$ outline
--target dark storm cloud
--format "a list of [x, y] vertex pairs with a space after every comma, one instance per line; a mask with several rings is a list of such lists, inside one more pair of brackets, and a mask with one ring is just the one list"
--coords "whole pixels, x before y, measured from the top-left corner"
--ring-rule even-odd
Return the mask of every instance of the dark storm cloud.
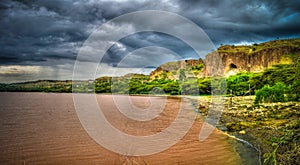
[[210, 1], [177, 1], [181, 7], [182, 14], [195, 22], [205, 30], [215, 43], [235, 43], [243, 41], [253, 42], [256, 41], [263, 41], [276, 38], [277, 37], [299, 37], [300, 33], [300, 1], [296, 0], [292, 1], [281, 1], [277, 0], [261, 1], [242, 1], [238, 0], [226, 1], [221, 1], [214, 0]]
[[[69, 59], [74, 60], [76, 52], [76, 45], [80, 45], [83, 39], [85, 39], [88, 34], [84, 34], [83, 26], [79, 23], [73, 23], [63, 18], [55, 12], [47, 10], [44, 6], [29, 5], [25, 2], [23, 3], [12, 1], [2, 1], [1, 4], [2, 8], [1, 13], [2, 17], [1, 18], [0, 32], [1, 36], [0, 41], [1, 46], [0, 51], [0, 58], [5, 60], [1, 61], [1, 64], [24, 64], [26, 65], [35, 64], [41, 65], [41, 63], [49, 60], [50, 59]], [[42, 63], [48, 65], [56, 65], [49, 63]]]
[[[251, 43], [265, 41], [278, 38], [300, 37], [300, 1], [296, 0], [287, 1], [275, 0], [266, 0], [262, 1], [258, 0], [249, 1], [233, 0], [213, 0], [205, 1], [199, 0], [195, 1], [173, 0], [154, 1], [150, 0], [117, 0], [113, 1], [105, 0], [85, 0], [81, 1], [61, 0], [2, 0], [0, 3], [0, 55], [1, 65], [26, 65], [51, 66], [56, 69], [59, 66], [66, 65], [70, 68], [74, 63], [77, 54], [83, 43], [97, 27], [110, 20], [123, 14], [135, 11], [146, 10], [160, 10], [173, 12], [184, 16], [191, 20], [201, 27], [208, 35], [216, 45], [222, 44], [234, 44], [242, 42], [247, 42]], [[167, 48], [179, 54], [184, 58], [195, 58], [194, 52], [180, 40], [163, 34], [149, 32], [136, 34], [123, 39], [109, 50], [103, 61], [111, 66], [115, 66], [127, 54], [139, 48], [146, 46], [159, 46]], [[152, 60], [149, 52], [148, 60]], [[134, 26], [143, 26], [144, 25], [132, 25], [134, 29]], [[88, 59], [81, 59], [90, 62], [92, 62]]]
[[[183, 59], [186, 58], [195, 58], [195, 59], [199, 58], [194, 50], [186, 43], [179, 39], [173, 36], [167, 34], [155, 32], [140, 32], [132, 35], [130, 35], [120, 40], [119, 43], [112, 46], [102, 60], [102, 62], [109, 63], [113, 65], [117, 65], [119, 61], [131, 52], [144, 47], [153, 47], [153, 46], [166, 48], [172, 51], [174, 55], [176, 54], [180, 55]], [[148, 55], [150, 56], [144, 56], [144, 60], [154, 60], [154, 58], [161, 58], [158, 56]], [[145, 54], [152, 54], [152, 52], [148, 52], [144, 51]], [[135, 67], [138, 67], [138, 64], [134, 64]], [[140, 66], [143, 66], [143, 63], [140, 63]], [[157, 63], [158, 66], [162, 63]], [[160, 61], [165, 61], [162, 59], [160, 59]]]
[[[104, 22], [125, 13], [138, 9], [142, 10], [146, 8], [159, 9], [164, 6], [149, 2], [142, 3], [137, 1], [130, 2], [98, 1], [80, 1], [76, 2], [72, 1], [55, 0], [51, 1], [37, 0], [11, 1], [5, 0], [1, 2], [1, 9], [0, 32], [1, 36], [0, 43], [2, 45], [0, 49], [1, 53], [1, 58], [9, 60], [2, 60], [2, 64], [14, 62], [21, 63], [28, 61], [38, 62], [47, 60], [49, 58], [54, 58], [60, 56], [63, 58], [74, 59], [74, 54], [76, 54], [80, 46], [96, 27], [100, 25]], [[62, 48], [61, 45], [73, 45], [73, 47], [67, 46]], [[61, 49], [65, 49], [65, 51], [61, 53]]]

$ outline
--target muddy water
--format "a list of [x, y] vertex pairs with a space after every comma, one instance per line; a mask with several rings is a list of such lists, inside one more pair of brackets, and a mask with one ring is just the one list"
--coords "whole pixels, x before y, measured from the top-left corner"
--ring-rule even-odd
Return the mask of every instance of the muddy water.
[[[162, 152], [153, 155], [136, 157], [117, 154], [106, 149], [97, 143], [89, 136], [80, 123], [75, 110], [71, 94], [37, 93], [0, 93], [0, 164], [211, 164], [215, 165], [220, 164], [249, 164], [243, 159], [241, 159], [241, 153], [237, 153], [237, 143], [216, 129], [205, 141], [201, 142], [197, 139], [201, 128], [202, 121], [196, 120], [191, 128], [188, 132], [177, 144]], [[123, 132], [137, 136], [144, 136], [154, 134], [166, 128], [174, 119], [178, 113], [178, 110], [182, 101], [178, 98], [166, 98], [164, 111], [157, 117], [150, 121], [137, 121], [129, 119], [118, 111], [114, 103], [111, 95], [97, 95], [98, 102], [108, 121], [115, 127]], [[143, 108], [155, 103], [156, 98], [149, 103], [149, 97], [133, 96], [132, 99], [135, 106]], [[250, 150], [243, 146], [239, 146], [238, 150], [246, 156]], [[157, 97], [157, 103], [159, 103], [161, 98]]]

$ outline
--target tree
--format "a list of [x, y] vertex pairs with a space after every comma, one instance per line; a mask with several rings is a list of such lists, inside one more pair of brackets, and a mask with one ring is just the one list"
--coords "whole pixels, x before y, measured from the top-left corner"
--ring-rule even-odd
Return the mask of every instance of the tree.
[[256, 95], [255, 102], [253, 103], [257, 104], [263, 102], [283, 102], [288, 100], [285, 97], [286, 92], [287, 94], [288, 89], [285, 84], [284, 84], [281, 82], [277, 82], [274, 86], [270, 87], [269, 85], [265, 85], [262, 89], [256, 91], [255, 94]]
[[180, 69], [179, 76], [180, 81], [181, 80], [185, 80], [186, 79], [185, 70], [184, 69]]

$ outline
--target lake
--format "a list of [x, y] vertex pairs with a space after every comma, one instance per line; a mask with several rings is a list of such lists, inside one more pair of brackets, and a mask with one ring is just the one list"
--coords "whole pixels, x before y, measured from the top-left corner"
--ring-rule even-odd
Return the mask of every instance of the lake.
[[[198, 140], [200, 131], [203, 121], [197, 118], [185, 136], [174, 145], [166, 150], [152, 155], [142, 156], [128, 156], [119, 154], [111, 151], [103, 147], [97, 143], [90, 137], [81, 124], [76, 112], [73, 101], [72, 94], [50, 93], [10, 93], [2, 92], [0, 96], [0, 164], [211, 164], [215, 165], [222, 164], [258, 164], [256, 151], [246, 145], [239, 143], [222, 132], [216, 129], [212, 133], [205, 141], [201, 142]], [[136, 136], [145, 136], [158, 133], [167, 128], [175, 119], [178, 114], [178, 110], [181, 104], [189, 104], [185, 102], [182, 102], [181, 98], [171, 97], [164, 98], [164, 109], [159, 115], [152, 120], [146, 121], [138, 121], [128, 118], [118, 111], [118, 107], [114, 104], [114, 98], [123, 97], [125, 96], [100, 95], [95, 95], [103, 113], [112, 126], [125, 133]], [[131, 100], [136, 107], [145, 108], [151, 105], [157, 105], [161, 104], [161, 97], [151, 97], [151, 103], [148, 96], [130, 96]], [[192, 109], [189, 113], [195, 113]], [[160, 147], [158, 143], [154, 147]]]

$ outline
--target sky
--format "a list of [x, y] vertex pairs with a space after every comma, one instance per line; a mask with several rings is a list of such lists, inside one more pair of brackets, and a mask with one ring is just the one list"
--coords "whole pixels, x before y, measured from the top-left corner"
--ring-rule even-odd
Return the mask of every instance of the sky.
[[[89, 37], [97, 32], [98, 28], [112, 20], [127, 13], [148, 10], [155, 10], [171, 12], [187, 18], [200, 27], [210, 40], [213, 45], [217, 47], [222, 44], [252, 44], [277, 39], [300, 37], [300, 0], [290, 0], [286, 1], [278, 0], [209, 0], [205, 1], [183, 0], [163, 0], [159, 1], [153, 0], [82, 0], [78, 1], [64, 0], [0, 0], [0, 83], [28, 81], [43, 79], [54, 79], [63, 80], [72, 78], [75, 63], [79, 53], [87, 48], [85, 44]], [[127, 21], [121, 21], [116, 24], [112, 24], [102, 31], [101, 42], [113, 43], [100, 61], [86, 56], [81, 60], [85, 65], [86, 70], [93, 69], [98, 66], [93, 77], [117, 75], [122, 75], [132, 72], [147, 74], [156, 67], [166, 62], [184, 59], [193, 59], [205, 56], [206, 50], [199, 55], [185, 42], [178, 38], [168, 34], [152, 31], [136, 32], [117, 41], [111, 41], [109, 35], [127, 32], [133, 32], [144, 24], [131, 23]], [[164, 20], [160, 22], [163, 17], [146, 20], [157, 25], [172, 20]], [[97, 47], [93, 47], [89, 52], [96, 52]], [[83, 78], [87, 78], [84, 72], [80, 72]], [[199, 44], [205, 45], [199, 39]], [[174, 32], [177, 28], [170, 28]]]

